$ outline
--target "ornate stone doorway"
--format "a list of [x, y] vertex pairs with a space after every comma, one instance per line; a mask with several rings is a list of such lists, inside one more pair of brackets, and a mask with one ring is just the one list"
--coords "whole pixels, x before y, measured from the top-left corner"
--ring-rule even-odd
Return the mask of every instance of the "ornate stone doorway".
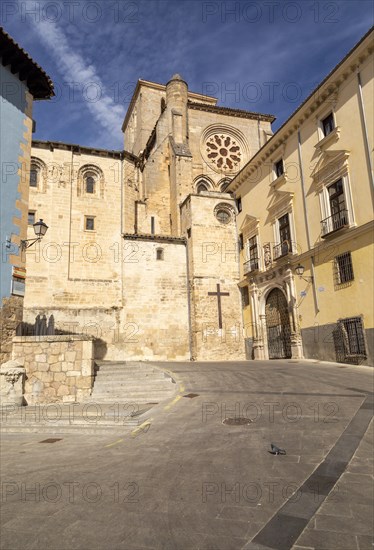
[[267, 296], [265, 309], [266, 325], [269, 359], [292, 358], [291, 341], [291, 330], [290, 321], [286, 297], [279, 288], [274, 288]]

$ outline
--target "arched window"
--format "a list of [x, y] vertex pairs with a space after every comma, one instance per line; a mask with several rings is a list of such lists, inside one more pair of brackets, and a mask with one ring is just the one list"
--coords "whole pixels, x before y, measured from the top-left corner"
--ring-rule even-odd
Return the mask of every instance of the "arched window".
[[94, 194], [95, 192], [95, 181], [94, 177], [90, 174], [89, 174], [85, 176], [85, 192], [89, 194]]
[[84, 197], [84, 196], [92, 198], [104, 198], [104, 175], [101, 169], [97, 165], [91, 164], [86, 164], [81, 167], [78, 172], [77, 183], [77, 195]]
[[30, 172], [30, 176], [29, 185], [31, 187], [37, 188], [38, 185], [39, 173], [38, 167], [34, 164], [31, 164]]
[[31, 157], [30, 167], [29, 174], [29, 187], [33, 189], [38, 192], [45, 193], [47, 186], [47, 167], [45, 163], [40, 159], [36, 157]]
[[159, 260], [164, 260], [164, 249], [162, 248], [157, 248], [156, 253], [156, 259]]
[[209, 190], [209, 187], [207, 183], [203, 180], [199, 182], [197, 186], [197, 193], [199, 194], [203, 192], [205, 192]]
[[229, 179], [225, 179], [227, 180], [224, 180], [221, 184], [220, 188], [221, 192], [226, 192], [227, 189], [231, 182], [231, 180]]

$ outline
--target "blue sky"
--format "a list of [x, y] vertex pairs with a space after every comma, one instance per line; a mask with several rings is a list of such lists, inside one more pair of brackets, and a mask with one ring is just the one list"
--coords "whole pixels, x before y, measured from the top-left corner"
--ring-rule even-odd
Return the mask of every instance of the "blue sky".
[[188, 83], [190, 90], [217, 96], [219, 105], [273, 114], [278, 118], [272, 129], [277, 129], [312, 90], [355, 44], [373, 24], [373, 4], [371, 0], [301, 1], [274, 0], [256, 1], [150, 0], [146, 1], [26, 0], [3, 0], [1, 4], [1, 25], [47, 72], [55, 83], [56, 99], [34, 103], [34, 114], [37, 124], [35, 139], [63, 141], [96, 147], [123, 149], [122, 122], [138, 78], [166, 83], [174, 73], [179, 72]]

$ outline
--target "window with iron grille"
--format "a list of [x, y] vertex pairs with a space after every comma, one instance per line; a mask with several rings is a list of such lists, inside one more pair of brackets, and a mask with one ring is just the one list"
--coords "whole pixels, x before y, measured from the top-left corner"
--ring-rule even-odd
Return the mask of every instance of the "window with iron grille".
[[290, 226], [289, 215], [288, 213], [284, 215], [278, 220], [279, 224], [279, 233], [280, 241], [281, 245], [287, 246], [288, 247], [286, 252], [290, 252], [292, 251], [291, 240], [291, 233]]
[[258, 269], [258, 250], [257, 241], [257, 237], [256, 235], [249, 239], [248, 240], [248, 253], [249, 257], [250, 265], [252, 271]]
[[363, 322], [361, 317], [354, 317], [340, 320], [339, 325], [342, 335], [346, 355], [354, 355], [366, 356], [366, 347], [365, 343]]
[[344, 192], [343, 183], [342, 179], [340, 179], [328, 187], [329, 200], [331, 213], [332, 216], [337, 215], [341, 212], [345, 211], [346, 207], [345, 197]]
[[249, 304], [249, 293], [248, 286], [246, 286], [241, 288], [242, 304], [242, 306], [243, 308], [248, 306]]
[[335, 258], [335, 276], [336, 284], [342, 284], [354, 280], [354, 275], [351, 255], [350, 251], [345, 253], [340, 255]]

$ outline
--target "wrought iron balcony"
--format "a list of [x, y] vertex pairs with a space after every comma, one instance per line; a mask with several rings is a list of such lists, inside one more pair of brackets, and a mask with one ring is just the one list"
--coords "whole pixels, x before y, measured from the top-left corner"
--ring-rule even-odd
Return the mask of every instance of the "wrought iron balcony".
[[292, 252], [292, 245], [290, 241], [286, 240], [281, 243], [273, 247], [273, 256], [274, 260], [276, 260]]
[[349, 225], [348, 216], [348, 210], [342, 210], [338, 212], [321, 221], [321, 236], [324, 237]]
[[244, 263], [244, 275], [245, 275], [258, 270], [259, 268], [259, 259], [257, 258], [252, 258], [250, 259]]

